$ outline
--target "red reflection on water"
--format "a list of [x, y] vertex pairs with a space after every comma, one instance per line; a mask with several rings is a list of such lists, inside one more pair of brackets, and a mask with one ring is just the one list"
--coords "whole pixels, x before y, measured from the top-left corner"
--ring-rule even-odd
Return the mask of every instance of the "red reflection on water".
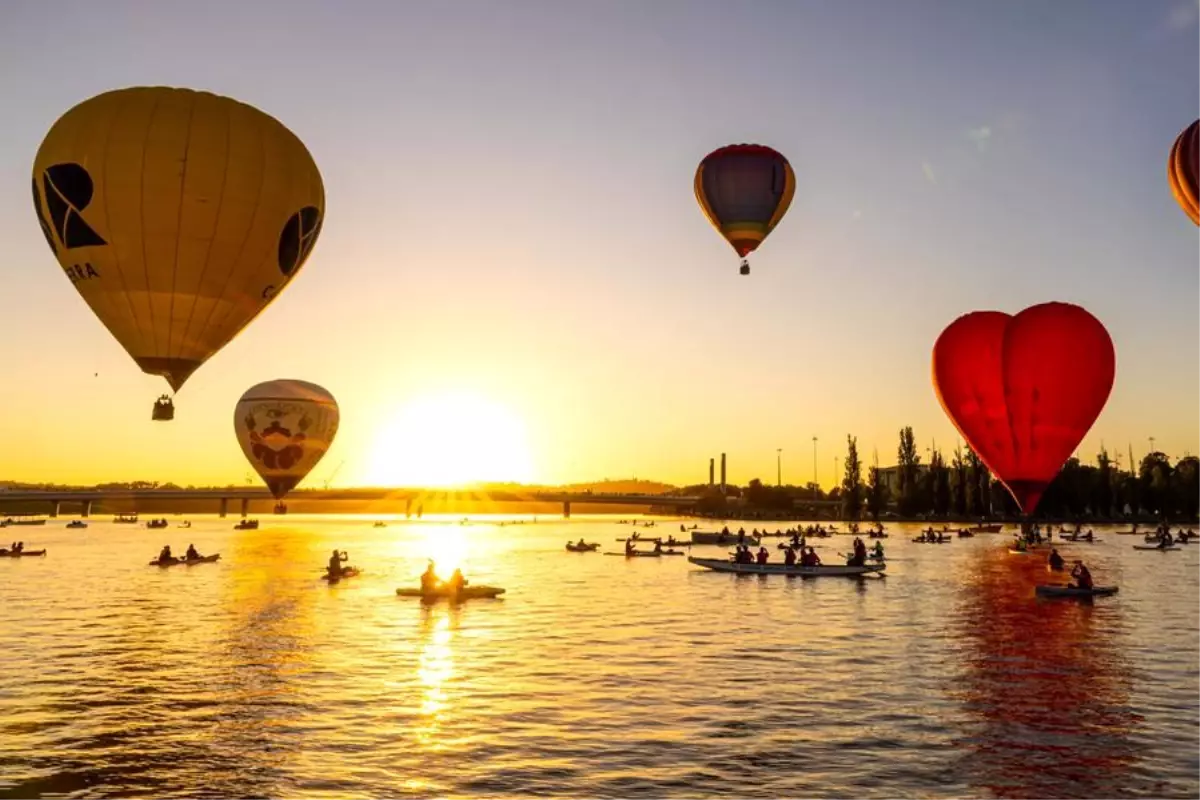
[[1039, 599], [1034, 595], [1037, 584], [1066, 583], [1066, 574], [1048, 572], [1042, 555], [1011, 555], [1006, 548], [982, 548], [963, 588], [959, 619], [965, 649], [965, 671], [959, 683], [966, 712], [977, 718], [977, 732], [963, 743], [970, 751], [962, 763], [966, 782], [999, 797], [1114, 797], [1128, 782], [1128, 770], [1136, 756], [1130, 734], [1142, 719], [1127, 705], [1131, 671], [1119, 648], [1115, 631], [1120, 621], [1120, 600]]

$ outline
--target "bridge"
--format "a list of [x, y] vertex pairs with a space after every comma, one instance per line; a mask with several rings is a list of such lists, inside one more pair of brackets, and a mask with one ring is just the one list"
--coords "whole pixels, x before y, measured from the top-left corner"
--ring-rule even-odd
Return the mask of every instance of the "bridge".
[[[300, 490], [289, 493], [288, 498], [294, 501], [318, 502], [327, 501], [405, 501], [407, 514], [411, 515], [414, 502], [420, 504], [424, 498], [460, 496], [465, 499], [482, 497], [499, 502], [534, 502], [561, 503], [564, 517], [570, 518], [572, 503], [594, 505], [640, 505], [684, 509], [694, 507], [702, 498], [692, 496], [546, 491], [519, 492], [515, 491], [423, 490], [375, 488], [354, 488], [350, 489]], [[0, 507], [8, 503], [44, 504], [50, 517], [58, 517], [64, 504], [79, 505], [83, 517], [90, 517], [94, 503], [101, 501], [131, 502], [136, 506], [138, 501], [211, 501], [218, 507], [221, 518], [227, 515], [230, 501], [240, 501], [241, 517], [248, 515], [250, 501], [274, 502], [274, 498], [265, 488], [226, 488], [194, 489], [78, 490], [0, 490]]]

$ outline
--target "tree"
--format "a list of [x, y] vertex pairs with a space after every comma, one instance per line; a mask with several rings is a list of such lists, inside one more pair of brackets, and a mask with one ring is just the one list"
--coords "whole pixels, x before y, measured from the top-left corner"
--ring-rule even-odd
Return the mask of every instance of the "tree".
[[1175, 511], [1183, 515], [1190, 521], [1195, 520], [1200, 512], [1200, 459], [1193, 456], [1188, 456], [1178, 461], [1172, 474], [1172, 494], [1175, 499]]
[[889, 494], [887, 486], [880, 480], [880, 469], [876, 466], [872, 466], [869, 471], [867, 494], [867, 509], [872, 519], [878, 521], [880, 514], [886, 509]]
[[861, 477], [861, 465], [857, 451], [856, 437], [847, 435], [848, 448], [845, 463], [844, 477], [841, 486], [842, 511], [845, 518], [856, 520], [860, 518], [863, 502], [863, 487]]
[[1112, 518], [1114, 496], [1113, 477], [1110, 459], [1106, 450], [1102, 448], [1097, 458], [1098, 467], [1093, 486], [1091, 507], [1096, 514], [1103, 519], [1108, 519]]
[[1171, 513], [1170, 504], [1171, 465], [1164, 454], [1156, 451], [1146, 455], [1139, 466], [1138, 477], [1144, 506], [1152, 513], [1164, 515]]
[[991, 499], [990, 472], [972, 448], [968, 447], [966, 453], [967, 479], [967, 498], [968, 512], [971, 516], [982, 517], [987, 515]]
[[911, 426], [907, 426], [900, 431], [900, 441], [898, 449], [898, 468], [899, 511], [902, 516], [912, 516], [917, 510], [919, 488], [918, 484], [919, 466], [920, 459], [916, 447], [915, 440]]
[[950, 487], [950, 475], [940, 451], [935, 450], [932, 454], [929, 469], [929, 480], [931, 499], [931, 506], [934, 513], [939, 516], [945, 516], [949, 511], [951, 506]]
[[952, 496], [951, 504], [955, 515], [961, 518], [967, 515], [967, 467], [963, 457], [961, 447], [956, 447], [953, 460], [951, 464], [952, 474], [952, 480], [951, 484]]

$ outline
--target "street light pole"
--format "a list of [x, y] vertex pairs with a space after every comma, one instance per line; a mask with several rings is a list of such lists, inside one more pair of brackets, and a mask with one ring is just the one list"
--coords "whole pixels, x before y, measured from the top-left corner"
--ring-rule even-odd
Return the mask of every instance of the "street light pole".
[[818, 437], [814, 435], [812, 438], [813, 446], [813, 454], [814, 474], [813, 483], [819, 487], [817, 460], [817, 447]]
[[1150, 445], [1150, 451], [1151, 453], [1155, 452], [1155, 445], [1156, 437], [1150, 435], [1149, 439]]
[[781, 473], [781, 458], [782, 448], [777, 448], [777, 486], [780, 487], [782, 486]]

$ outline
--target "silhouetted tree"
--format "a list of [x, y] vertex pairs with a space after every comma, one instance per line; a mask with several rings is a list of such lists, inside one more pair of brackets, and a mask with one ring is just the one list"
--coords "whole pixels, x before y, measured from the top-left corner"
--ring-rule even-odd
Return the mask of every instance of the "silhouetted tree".
[[965, 517], [968, 509], [967, 502], [967, 467], [963, 457], [961, 447], [956, 447], [953, 460], [951, 465], [952, 473], [951, 489], [952, 493], [952, 506], [955, 514], [960, 517]]
[[916, 449], [915, 440], [911, 426], [907, 426], [900, 431], [898, 453], [898, 486], [899, 496], [898, 500], [899, 512], [902, 516], [911, 516], [918, 512], [919, 495], [918, 477], [920, 459]]
[[861, 465], [857, 451], [856, 437], [847, 436], [848, 448], [845, 463], [844, 477], [841, 486], [842, 511], [845, 518], [859, 520], [863, 503], [863, 488], [861, 476]]
[[887, 507], [889, 494], [887, 486], [880, 480], [880, 471], [877, 466], [873, 466], [869, 469], [868, 476], [867, 496], [866, 500], [868, 512], [873, 520], [878, 520], [880, 515]]

